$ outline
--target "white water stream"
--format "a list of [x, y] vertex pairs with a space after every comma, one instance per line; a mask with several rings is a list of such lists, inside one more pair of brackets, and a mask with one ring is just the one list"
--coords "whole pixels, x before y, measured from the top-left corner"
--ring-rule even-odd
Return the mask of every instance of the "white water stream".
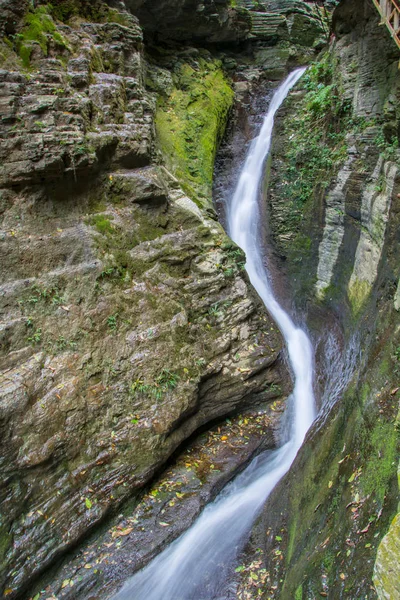
[[315, 404], [313, 390], [313, 350], [306, 333], [295, 325], [289, 316], [280, 306], [274, 297], [262, 259], [261, 244], [257, 234], [260, 220], [259, 195], [265, 160], [270, 150], [275, 114], [291, 89], [306, 70], [297, 68], [275, 92], [258, 137], [253, 141], [247, 157], [234, 195], [230, 204], [227, 208], [228, 232], [231, 237], [246, 253], [246, 269], [253, 285], [280, 329], [286, 342], [294, 379], [294, 389], [289, 401], [287, 425], [283, 445], [277, 450], [266, 452], [254, 459], [246, 469], [227, 486], [214, 502], [207, 506], [192, 527], [169, 546], [146, 567], [127, 582], [113, 600], [210, 600], [221, 597], [221, 586], [233, 561], [242, 548], [253, 523], [270, 493], [289, 469], [315, 416]]

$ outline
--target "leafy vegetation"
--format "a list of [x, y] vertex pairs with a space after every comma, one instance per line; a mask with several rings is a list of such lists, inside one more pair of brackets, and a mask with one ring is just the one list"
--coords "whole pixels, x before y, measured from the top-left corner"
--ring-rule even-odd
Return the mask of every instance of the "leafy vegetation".
[[336, 82], [333, 82], [333, 68], [331, 56], [327, 53], [324, 60], [313, 65], [304, 77], [303, 83], [306, 93], [299, 112], [291, 121], [289, 125], [290, 131], [287, 155], [286, 182], [283, 192], [290, 205], [288, 226], [293, 229], [302, 218], [304, 206], [311, 200], [318, 189], [326, 189], [332, 178], [335, 168], [346, 158], [345, 134], [348, 128], [348, 122], [350, 115], [350, 105], [342, 99]]
[[383, 156], [384, 160], [395, 160], [398, 154], [399, 144], [399, 140], [397, 136], [391, 136], [388, 141], [382, 129], [375, 140], [375, 144], [379, 149]]
[[179, 381], [179, 376], [168, 369], [164, 368], [152, 383], [146, 383], [141, 379], [134, 381], [131, 386], [131, 391], [132, 395], [140, 394], [151, 397], [159, 401], [167, 392], [176, 388]]

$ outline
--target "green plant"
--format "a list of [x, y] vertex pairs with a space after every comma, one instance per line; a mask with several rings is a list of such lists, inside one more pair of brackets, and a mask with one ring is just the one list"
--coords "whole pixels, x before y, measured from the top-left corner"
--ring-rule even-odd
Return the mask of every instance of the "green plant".
[[77, 347], [77, 343], [73, 341], [66, 339], [64, 336], [60, 335], [55, 344], [56, 350], [60, 352], [61, 352], [68, 348], [74, 349]]
[[211, 316], [215, 316], [216, 317], [220, 315], [219, 307], [219, 303], [217, 301], [216, 303], [210, 306], [208, 310], [208, 314]]
[[113, 331], [115, 331], [117, 328], [117, 323], [118, 313], [114, 315], [110, 315], [107, 319], [107, 324], [109, 328]]
[[73, 147], [74, 154], [78, 156], [83, 155], [90, 153], [90, 149], [88, 145], [84, 143], [82, 143]]
[[114, 228], [107, 216], [102, 214], [93, 215], [86, 220], [87, 224], [94, 226], [99, 233], [103, 234], [112, 233], [114, 230]]
[[161, 372], [151, 384], [147, 384], [141, 378], [133, 382], [130, 389], [132, 395], [141, 394], [160, 400], [165, 393], [176, 388], [179, 380], [179, 376], [168, 369], [164, 368]]
[[29, 342], [33, 345], [38, 344], [41, 342], [42, 338], [42, 332], [41, 328], [37, 328], [29, 338], [28, 336], [28, 342]]
[[274, 394], [280, 394], [282, 393], [281, 388], [280, 386], [274, 383], [271, 383], [268, 389], [266, 390]]
[[39, 285], [34, 285], [31, 289], [32, 295], [25, 301], [29, 304], [35, 305], [42, 301], [46, 303], [51, 301], [52, 305], [59, 305], [65, 302], [65, 298], [59, 294], [59, 290], [56, 286], [48, 288], [42, 287], [37, 286]]
[[382, 155], [385, 160], [395, 160], [397, 156], [399, 147], [399, 140], [397, 136], [393, 136], [388, 140], [385, 135], [383, 130], [381, 130], [375, 139], [375, 143]]

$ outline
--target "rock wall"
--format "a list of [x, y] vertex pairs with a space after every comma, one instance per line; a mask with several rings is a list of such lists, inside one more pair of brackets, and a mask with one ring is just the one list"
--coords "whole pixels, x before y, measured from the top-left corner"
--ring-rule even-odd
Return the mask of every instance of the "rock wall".
[[[243, 409], [282, 399], [290, 388], [290, 379], [282, 360], [282, 338], [255, 296], [243, 270], [244, 257], [222, 231], [210, 202], [214, 158], [236, 96], [233, 117], [244, 122], [244, 135], [230, 132], [229, 140], [245, 145], [252, 125], [246, 119], [261, 83], [280, 80], [289, 66], [305, 61], [330, 37], [323, 15], [312, 2], [254, 0], [199, 2], [192, 0], [107, 2], [82, 0], [54, 1], [51, 6], [4, 0], [1, 4], [0, 80], [2, 108], [0, 194], [1, 309], [0, 440], [0, 588], [7, 598], [23, 597], [27, 585], [128, 499], [140, 498], [146, 485], [181, 443], [206, 423]], [[347, 334], [317, 342], [317, 357], [323, 367], [338, 375], [324, 397], [329, 406], [292, 471], [272, 497], [254, 538], [261, 551], [238, 570], [239, 596], [275, 598], [376, 597], [370, 583], [377, 547], [398, 508], [395, 478], [398, 439], [395, 426], [400, 365], [398, 316], [400, 280], [398, 248], [399, 212], [398, 138], [399, 126], [398, 52], [386, 31], [379, 27], [372, 3], [342, 0], [334, 16], [334, 43], [304, 78], [304, 85], [290, 96], [279, 122], [269, 171], [268, 222], [279, 265], [288, 273], [298, 306], [308, 311], [311, 331], [323, 329], [328, 319], [346, 327]], [[379, 553], [375, 578], [380, 597], [386, 597], [396, 546], [396, 520]], [[73, 599], [74, 587], [64, 591], [60, 573], [51, 590]], [[77, 557], [66, 568], [67, 577], [83, 568]], [[80, 588], [89, 597], [94, 580], [92, 574]], [[159, 528], [153, 548], [169, 541]], [[341, 404], [333, 402], [351, 381]], [[229, 143], [220, 158], [232, 160]]]
[[[379, 17], [372, 3], [342, 0], [334, 14], [334, 35], [333, 43], [303, 79], [303, 84], [291, 95], [279, 120], [270, 169], [270, 189], [268, 199], [269, 234], [276, 246], [276, 260], [287, 274], [298, 307], [307, 314], [314, 337], [321, 374], [328, 373], [331, 383], [324, 391], [324, 374], [317, 383], [323, 392], [321, 415], [289, 474], [273, 494], [254, 533], [247, 560], [243, 564], [238, 577], [242, 598], [250, 591], [249, 579], [264, 582], [262, 598], [377, 598], [396, 597], [396, 577], [392, 577], [399, 564], [397, 530], [398, 493], [397, 472], [399, 441], [397, 419], [399, 404], [399, 322], [397, 293], [399, 272], [399, 100], [398, 51], [385, 28], [379, 27]], [[333, 321], [340, 332], [333, 336], [326, 331]], [[390, 532], [379, 546], [394, 517]], [[371, 584], [377, 555], [374, 580], [376, 588]], [[255, 548], [261, 549], [255, 560]]]
[[[0, 187], [1, 316], [0, 435], [0, 587], [5, 597], [17, 597], [28, 583], [126, 499], [135, 497], [180, 444], [203, 424], [244, 407], [280, 398], [291, 384], [281, 357], [282, 339], [252, 290], [243, 269], [244, 258], [216, 222], [183, 191], [180, 181], [165, 168], [155, 129], [155, 115], [160, 113], [160, 80], [165, 77], [173, 83], [175, 75], [163, 66], [159, 71], [145, 60], [142, 32], [137, 19], [120, 3], [116, 9], [99, 2], [64, 15], [62, 3], [30, 9], [21, 20], [8, 2], [18, 33], [1, 44], [2, 165]], [[204, 124], [210, 145], [219, 143], [233, 94], [220, 66], [208, 55], [180, 58], [186, 79], [180, 90], [181, 98], [210, 93], [206, 84], [199, 91], [198, 80], [206, 70], [214, 74], [213, 93], [218, 85], [227, 102], [214, 107], [215, 120]], [[202, 164], [208, 174], [212, 168], [213, 154]], [[191, 143], [198, 141], [194, 130]]]

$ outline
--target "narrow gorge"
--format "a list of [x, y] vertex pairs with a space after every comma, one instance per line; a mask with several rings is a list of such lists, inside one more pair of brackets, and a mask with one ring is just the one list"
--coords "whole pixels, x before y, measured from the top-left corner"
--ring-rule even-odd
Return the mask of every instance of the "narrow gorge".
[[[399, 201], [400, 51], [371, 0], [308, 2], [289, 0], [56, 0], [52, 2], [0, 0], [1, 169], [0, 174], [0, 341], [0, 592], [8, 599], [162, 600], [400, 598], [398, 508], [400, 333]], [[292, 431], [294, 443], [285, 459], [284, 427], [299, 418], [304, 425]], [[187, 546], [163, 572], [163, 561], [183, 540]], [[244, 502], [229, 505], [237, 490]], [[284, 460], [274, 477], [275, 456]], [[215, 506], [221, 516], [206, 523]], [[128, 587], [131, 576], [144, 587]], [[194, 563], [184, 562], [193, 551]]]

